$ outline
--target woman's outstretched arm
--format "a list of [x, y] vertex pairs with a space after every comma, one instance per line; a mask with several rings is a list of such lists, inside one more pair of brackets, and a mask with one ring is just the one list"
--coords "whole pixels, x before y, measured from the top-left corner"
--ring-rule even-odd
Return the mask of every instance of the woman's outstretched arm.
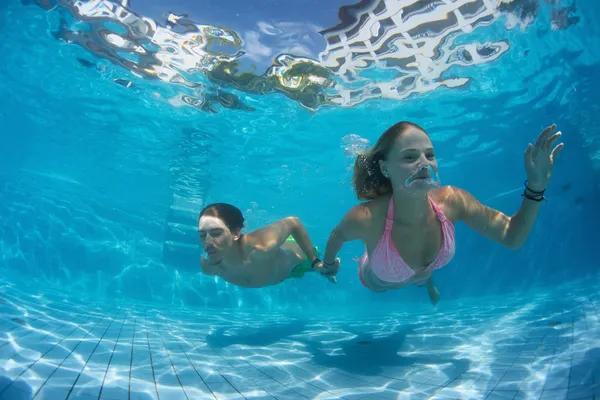
[[323, 258], [323, 266], [316, 269], [322, 274], [326, 276], [334, 276], [338, 273], [340, 260], [336, 257], [346, 242], [363, 239], [370, 217], [370, 211], [366, 205], [360, 204], [349, 210], [338, 225], [332, 231], [328, 240]]
[[513, 250], [519, 248], [524, 244], [534, 225], [544, 197], [544, 193], [551, 178], [556, 157], [564, 146], [562, 142], [553, 148], [554, 142], [561, 136], [561, 132], [553, 133], [557, 125], [552, 125], [544, 130], [538, 137], [535, 145], [529, 144], [524, 155], [525, 167], [528, 178], [523, 193], [523, 200], [520, 208], [517, 213], [510, 217], [499, 211], [481, 204], [473, 195], [459, 188], [451, 187], [448, 193], [452, 206], [456, 208], [459, 219], [478, 232], [491, 239]]

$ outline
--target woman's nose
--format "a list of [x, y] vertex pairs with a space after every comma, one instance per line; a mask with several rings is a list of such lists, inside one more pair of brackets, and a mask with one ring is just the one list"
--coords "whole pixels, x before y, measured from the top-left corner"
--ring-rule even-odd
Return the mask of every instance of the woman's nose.
[[421, 168], [427, 168], [430, 164], [429, 160], [424, 156], [420, 156], [418, 162], [418, 167]]

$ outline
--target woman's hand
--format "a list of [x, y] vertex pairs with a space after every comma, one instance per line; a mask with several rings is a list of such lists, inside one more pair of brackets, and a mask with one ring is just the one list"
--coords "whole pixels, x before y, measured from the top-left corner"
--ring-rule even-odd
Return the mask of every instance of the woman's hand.
[[322, 261], [316, 263], [313, 269], [318, 272], [322, 275], [326, 277], [329, 281], [333, 283], [337, 283], [336, 276], [339, 271], [340, 267], [340, 259], [336, 258], [334, 264], [327, 264]]
[[559, 144], [551, 150], [554, 143], [561, 135], [561, 132], [554, 133], [557, 124], [554, 124], [548, 127], [539, 135], [535, 145], [529, 144], [525, 152], [525, 166], [529, 182], [528, 187], [533, 191], [541, 191], [545, 190], [552, 175], [555, 159], [564, 146], [563, 142]]

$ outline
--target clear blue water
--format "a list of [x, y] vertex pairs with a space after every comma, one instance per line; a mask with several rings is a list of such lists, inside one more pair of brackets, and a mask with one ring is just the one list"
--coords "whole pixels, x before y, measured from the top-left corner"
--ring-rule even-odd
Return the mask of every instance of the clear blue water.
[[[437, 45], [429, 70], [392, 66], [396, 56], [371, 68], [349, 62], [336, 66], [325, 49], [328, 29], [339, 24], [338, 10], [344, 3], [297, 2], [291, 5], [268, 1], [250, 7], [247, 3], [212, 4], [146, 2], [129, 6], [139, 16], [121, 24], [84, 18], [69, 12], [71, 1], [40, 3], [9, 0], [0, 3], [0, 256], [0, 398], [162, 398], [275, 398], [279, 399], [388, 398], [558, 398], [591, 399], [600, 397], [600, 313], [597, 236], [600, 154], [598, 85], [600, 77], [600, 28], [594, 23], [600, 8], [593, 0], [580, 0], [571, 16], [580, 19], [568, 27], [556, 12], [571, 3], [541, 0], [535, 19], [523, 14], [534, 1], [512, 1], [519, 8], [500, 10], [470, 32], [448, 33], [417, 21], [412, 35], [428, 34]], [[291, 214], [300, 217], [315, 243], [323, 248], [331, 229], [356, 201], [350, 186], [351, 168], [358, 149], [373, 143], [388, 126], [400, 120], [414, 120], [431, 134], [439, 158], [442, 183], [462, 187], [487, 204], [510, 214], [518, 209], [524, 179], [523, 150], [546, 125], [556, 122], [566, 142], [535, 228], [523, 249], [507, 250], [458, 224], [456, 258], [434, 276], [442, 298], [434, 308], [421, 287], [374, 294], [360, 284], [353, 259], [363, 252], [360, 243], [347, 244], [341, 252], [342, 266], [336, 287], [314, 275], [263, 289], [242, 289], [199, 274], [195, 220], [203, 204], [219, 201], [234, 203], [244, 211], [249, 231]], [[163, 57], [146, 64], [140, 52], [91, 47], [89, 37], [103, 29], [122, 34], [143, 16], [163, 24], [168, 10], [238, 37], [240, 43], [216, 46], [207, 51], [213, 62], [191, 66], [181, 43], [158, 46], [138, 35], [136, 41]], [[292, 54], [297, 70], [269, 69], [279, 54]], [[231, 56], [238, 56], [241, 74], [229, 78], [214, 66], [231, 67]], [[441, 2], [431, 2], [419, 18], [436, 16]], [[325, 75], [333, 84], [326, 87], [317, 82]], [[409, 15], [411, 1], [398, 1]], [[132, 67], [123, 60], [132, 60], [147, 68]], [[352, 81], [339, 72], [348, 66]]]

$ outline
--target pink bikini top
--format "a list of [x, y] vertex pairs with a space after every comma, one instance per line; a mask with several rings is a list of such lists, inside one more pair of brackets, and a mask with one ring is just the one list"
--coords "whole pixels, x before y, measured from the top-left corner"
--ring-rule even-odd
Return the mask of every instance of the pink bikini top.
[[[398, 252], [392, 240], [391, 233], [393, 225], [394, 209], [393, 198], [391, 198], [389, 204], [384, 233], [377, 246], [373, 252], [371, 257], [370, 264], [372, 271], [380, 280], [387, 282], [398, 283], [403, 282], [417, 274], [402, 258]], [[455, 231], [454, 226], [437, 205], [429, 197], [429, 200], [442, 226], [442, 243], [440, 251], [434, 261], [422, 271], [432, 271], [440, 268], [444, 266], [453, 258], [455, 251]], [[364, 268], [369, 262], [368, 254], [365, 250], [365, 254], [359, 259], [359, 269]]]

